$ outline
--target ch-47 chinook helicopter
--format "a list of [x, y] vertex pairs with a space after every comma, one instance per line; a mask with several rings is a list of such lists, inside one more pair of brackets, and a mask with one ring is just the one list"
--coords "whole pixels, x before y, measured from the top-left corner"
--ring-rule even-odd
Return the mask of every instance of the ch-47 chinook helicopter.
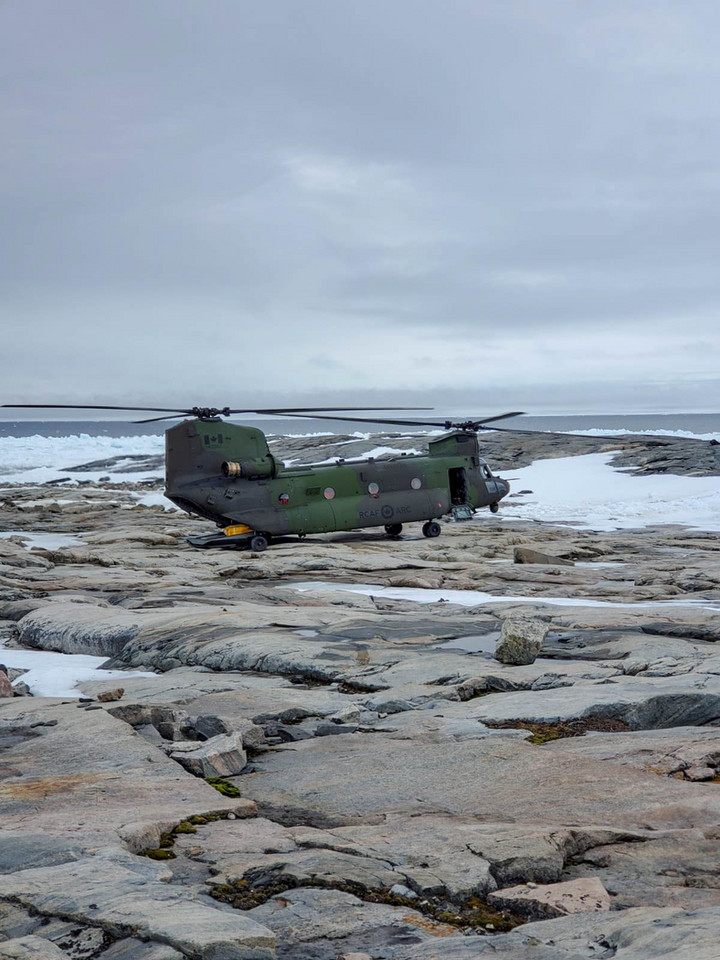
[[[441, 533], [440, 518], [447, 515], [468, 520], [478, 508], [486, 507], [496, 513], [500, 500], [509, 494], [509, 482], [494, 475], [479, 453], [478, 431], [492, 429], [491, 423], [521, 414], [516, 412], [458, 423], [343, 416], [336, 412], [389, 408], [283, 408], [244, 410], [193, 407], [187, 410], [171, 410], [163, 408], [55, 405], [62, 409], [140, 410], [165, 414], [135, 422], [148, 423], [183, 416], [192, 417], [166, 430], [166, 497], [186, 512], [214, 521], [223, 531], [209, 536], [189, 538], [195, 546], [249, 545], [253, 551], [264, 551], [272, 537], [341, 531], [382, 526], [390, 537], [400, 535], [404, 523], [421, 522], [424, 537], [436, 537]], [[333, 464], [282, 465], [270, 452], [265, 434], [257, 428], [228, 422], [222, 418], [249, 413], [445, 429], [447, 433], [429, 441], [427, 455], [402, 454], [389, 459], [339, 460]], [[27, 408], [45, 405], [2, 405]], [[404, 407], [400, 410], [428, 409]]]

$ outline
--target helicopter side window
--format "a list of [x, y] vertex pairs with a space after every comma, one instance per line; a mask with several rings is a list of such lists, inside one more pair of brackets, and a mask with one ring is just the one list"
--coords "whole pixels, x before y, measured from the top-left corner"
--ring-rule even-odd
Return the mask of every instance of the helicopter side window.
[[481, 470], [482, 474], [485, 479], [492, 479], [492, 474], [489, 468], [486, 464], [481, 464]]

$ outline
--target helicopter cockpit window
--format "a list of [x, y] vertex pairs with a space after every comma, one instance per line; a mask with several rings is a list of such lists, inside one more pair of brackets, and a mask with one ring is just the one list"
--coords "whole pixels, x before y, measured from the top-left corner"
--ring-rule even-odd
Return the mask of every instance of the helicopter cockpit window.
[[482, 474], [485, 479], [492, 479], [492, 474], [489, 468], [486, 464], [482, 464], [481, 467]]

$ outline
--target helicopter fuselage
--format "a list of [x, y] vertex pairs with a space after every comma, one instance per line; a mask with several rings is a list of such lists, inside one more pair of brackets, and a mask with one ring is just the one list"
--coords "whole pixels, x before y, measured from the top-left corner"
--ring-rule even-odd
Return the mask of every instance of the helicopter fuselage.
[[211, 520], [226, 529], [239, 525], [257, 532], [274, 535], [319, 533], [382, 526], [391, 529], [408, 522], [433, 520], [463, 509], [467, 516], [480, 507], [497, 508], [497, 503], [509, 493], [509, 483], [494, 475], [479, 454], [477, 434], [459, 429], [430, 441], [428, 455], [398, 455], [390, 459], [342, 460], [331, 463], [284, 466], [270, 453], [265, 436], [260, 430], [219, 420], [186, 420], [166, 431], [166, 496], [185, 511]]

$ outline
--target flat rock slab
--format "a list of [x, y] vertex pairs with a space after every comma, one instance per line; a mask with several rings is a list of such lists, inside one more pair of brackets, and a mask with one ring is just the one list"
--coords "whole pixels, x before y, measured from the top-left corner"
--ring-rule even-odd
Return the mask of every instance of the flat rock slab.
[[333, 960], [341, 955], [360, 953], [373, 957], [392, 957], [398, 949], [407, 950], [428, 941], [433, 941], [456, 934], [456, 928], [430, 919], [412, 908], [364, 902], [353, 895], [339, 891], [301, 888], [272, 897], [264, 904], [248, 912], [248, 916], [273, 930], [278, 942], [278, 955], [285, 960]]
[[[62, 849], [73, 851], [123, 842], [135, 849], [157, 846], [160, 833], [192, 814], [234, 811], [239, 801], [223, 797], [202, 780], [193, 776], [136, 733], [131, 726], [101, 710], [86, 711], [73, 702], [40, 698], [21, 698], [0, 705], [0, 722], [18, 732], [16, 742], [2, 753], [5, 776], [0, 782], [0, 831], [7, 842], [19, 843], [24, 834], [44, 835], [45, 839], [35, 850], [35, 855], [53, 859], [62, 855]], [[27, 811], [32, 809], [32, 820], [28, 821]]]
[[716, 826], [703, 830], [655, 831], [642, 843], [627, 843], [611, 844], [580, 854], [565, 870], [563, 879], [586, 877], [589, 873], [598, 877], [613, 895], [613, 908], [617, 910], [641, 906], [684, 908], [690, 910], [720, 905], [720, 888], [716, 880], [720, 872], [720, 849], [718, 843], [720, 832]]
[[420, 944], [410, 950], [399, 950], [392, 960], [474, 960], [485, 957], [506, 960], [603, 960], [656, 960], [660, 957], [690, 957], [694, 960], [717, 960], [720, 937], [720, 907], [693, 910], [639, 908], [616, 912], [577, 914], [546, 921], [529, 923], [510, 932], [489, 938], [457, 937]]
[[621, 720], [633, 729], [681, 726], [699, 726], [720, 719], [720, 676], [690, 673], [678, 676], [662, 677], [629, 676], [579, 683], [554, 690], [551, 698], [546, 691], [524, 691], [480, 700], [471, 714], [480, 720], [497, 721], [519, 720], [554, 723], [571, 719], [595, 716]]
[[32, 934], [24, 937], [8, 939], [0, 942], [0, 957], [4, 960], [67, 960], [68, 954], [46, 939]]
[[554, 741], [548, 747], [556, 755], [581, 751], [585, 757], [604, 761], [608, 760], [661, 775], [669, 775], [695, 766], [711, 764], [716, 768], [720, 765], [720, 728], [693, 726], [634, 731], [627, 733], [589, 733], [579, 741], [576, 737]]
[[720, 814], [720, 792], [715, 785], [685, 783], [611, 762], [603, 763], [582, 756], [583, 738], [575, 738], [576, 751], [560, 754], [513, 739], [489, 737], [481, 740], [445, 741], [440, 751], [436, 744], [396, 739], [378, 732], [370, 737], [357, 735], [308, 740], [277, 749], [256, 759], [258, 772], [242, 777], [243, 794], [257, 802], [261, 813], [284, 823], [299, 822], [321, 827], [380, 822], [389, 814], [440, 813], [453, 816], [475, 816], [485, 821], [542, 824], [589, 824], [640, 830], [650, 821], [669, 827], [713, 825]]
[[137, 859], [119, 850], [71, 864], [18, 872], [9, 877], [0, 877], [0, 899], [9, 899], [45, 916], [74, 920], [101, 927], [113, 935], [131, 936], [167, 944], [184, 954], [209, 960], [275, 960], [275, 938], [269, 930], [240, 912], [229, 913], [190, 898], [183, 889], [160, 881], [169, 879], [167, 870]]

